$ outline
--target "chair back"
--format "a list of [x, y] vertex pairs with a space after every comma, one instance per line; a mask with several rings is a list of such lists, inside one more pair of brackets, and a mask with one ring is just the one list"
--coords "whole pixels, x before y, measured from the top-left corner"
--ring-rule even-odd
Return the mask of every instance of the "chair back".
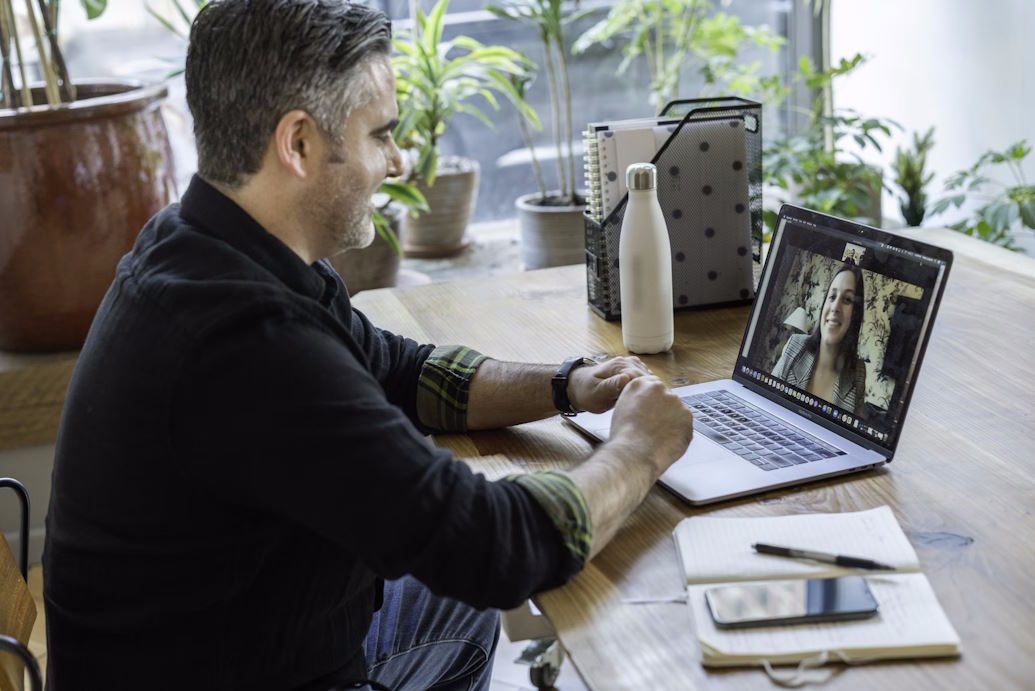
[[[15, 639], [26, 647], [36, 618], [36, 607], [28, 588], [5, 538], [0, 532], [0, 633]], [[9, 652], [0, 652], [0, 691], [20, 691], [23, 687], [24, 669], [22, 660]]]
[[[35, 683], [39, 674], [34, 661], [27, 651], [28, 642], [36, 617], [36, 607], [25, 579], [27, 563], [23, 563], [20, 568], [5, 538], [0, 532], [0, 691], [22, 691], [26, 667], [30, 662], [36, 673], [29, 672]], [[0, 482], [0, 487], [11, 487], [18, 492], [22, 501], [22, 524], [21, 535], [23, 560], [27, 560], [27, 527], [28, 508], [27, 495], [21, 483], [4, 477]], [[12, 641], [16, 641], [23, 647], [19, 649]]]

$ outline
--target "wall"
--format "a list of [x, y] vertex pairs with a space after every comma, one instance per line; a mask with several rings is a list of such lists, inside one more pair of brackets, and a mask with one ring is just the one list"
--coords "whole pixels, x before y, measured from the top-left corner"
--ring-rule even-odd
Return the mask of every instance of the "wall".
[[[874, 162], [885, 164], [885, 182], [893, 180], [891, 167], [896, 145], [911, 141], [912, 132], [935, 126], [935, 147], [929, 155], [929, 167], [937, 174], [927, 193], [931, 200], [942, 196], [944, 178], [973, 164], [983, 152], [991, 148], [1001, 149], [1023, 138], [1035, 146], [1035, 40], [1035, 3], [1028, 0], [996, 0], [987, 3], [970, 0], [868, 0], [864, 2], [834, 0], [831, 7], [831, 58], [834, 63], [857, 52], [872, 56], [868, 63], [835, 84], [835, 108], [854, 108], [865, 115], [894, 118], [905, 128]], [[900, 219], [899, 203], [884, 191], [884, 217]], [[954, 210], [924, 223], [942, 225], [962, 219], [963, 212]], [[1025, 170], [1029, 184], [1035, 184], [1035, 154], [1029, 154]], [[969, 202], [964, 211], [974, 209], [979, 204]]]

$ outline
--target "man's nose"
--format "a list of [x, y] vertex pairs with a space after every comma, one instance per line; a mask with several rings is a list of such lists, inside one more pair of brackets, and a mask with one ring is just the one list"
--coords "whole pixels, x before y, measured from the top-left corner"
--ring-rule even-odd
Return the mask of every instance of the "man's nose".
[[402, 175], [404, 171], [401, 151], [393, 140], [389, 154], [388, 160], [387, 177], [397, 177]]

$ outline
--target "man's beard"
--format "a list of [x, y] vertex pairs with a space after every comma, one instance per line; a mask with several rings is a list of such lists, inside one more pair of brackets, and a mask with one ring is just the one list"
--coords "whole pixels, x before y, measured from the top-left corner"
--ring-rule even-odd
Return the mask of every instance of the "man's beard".
[[373, 206], [369, 199], [362, 203], [348, 203], [348, 199], [353, 193], [349, 191], [343, 191], [336, 197], [321, 195], [312, 200], [311, 208], [317, 213], [317, 221], [324, 237], [329, 241], [328, 246], [331, 256], [348, 250], [364, 248], [370, 245], [374, 239], [375, 231], [372, 220]]
[[375, 228], [373, 222], [373, 206], [369, 201], [365, 204], [353, 206], [350, 213], [340, 217], [328, 219], [333, 226], [331, 231], [338, 239], [337, 248], [339, 252], [351, 249], [359, 249], [367, 247], [373, 242], [375, 235]]

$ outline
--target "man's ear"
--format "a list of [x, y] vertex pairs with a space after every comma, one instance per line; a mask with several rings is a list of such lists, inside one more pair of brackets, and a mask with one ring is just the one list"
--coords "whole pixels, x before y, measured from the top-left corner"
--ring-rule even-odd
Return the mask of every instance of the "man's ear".
[[319, 132], [315, 122], [309, 114], [302, 110], [296, 109], [284, 114], [277, 124], [271, 144], [278, 161], [287, 171], [299, 178], [304, 178], [313, 171], [319, 146]]

